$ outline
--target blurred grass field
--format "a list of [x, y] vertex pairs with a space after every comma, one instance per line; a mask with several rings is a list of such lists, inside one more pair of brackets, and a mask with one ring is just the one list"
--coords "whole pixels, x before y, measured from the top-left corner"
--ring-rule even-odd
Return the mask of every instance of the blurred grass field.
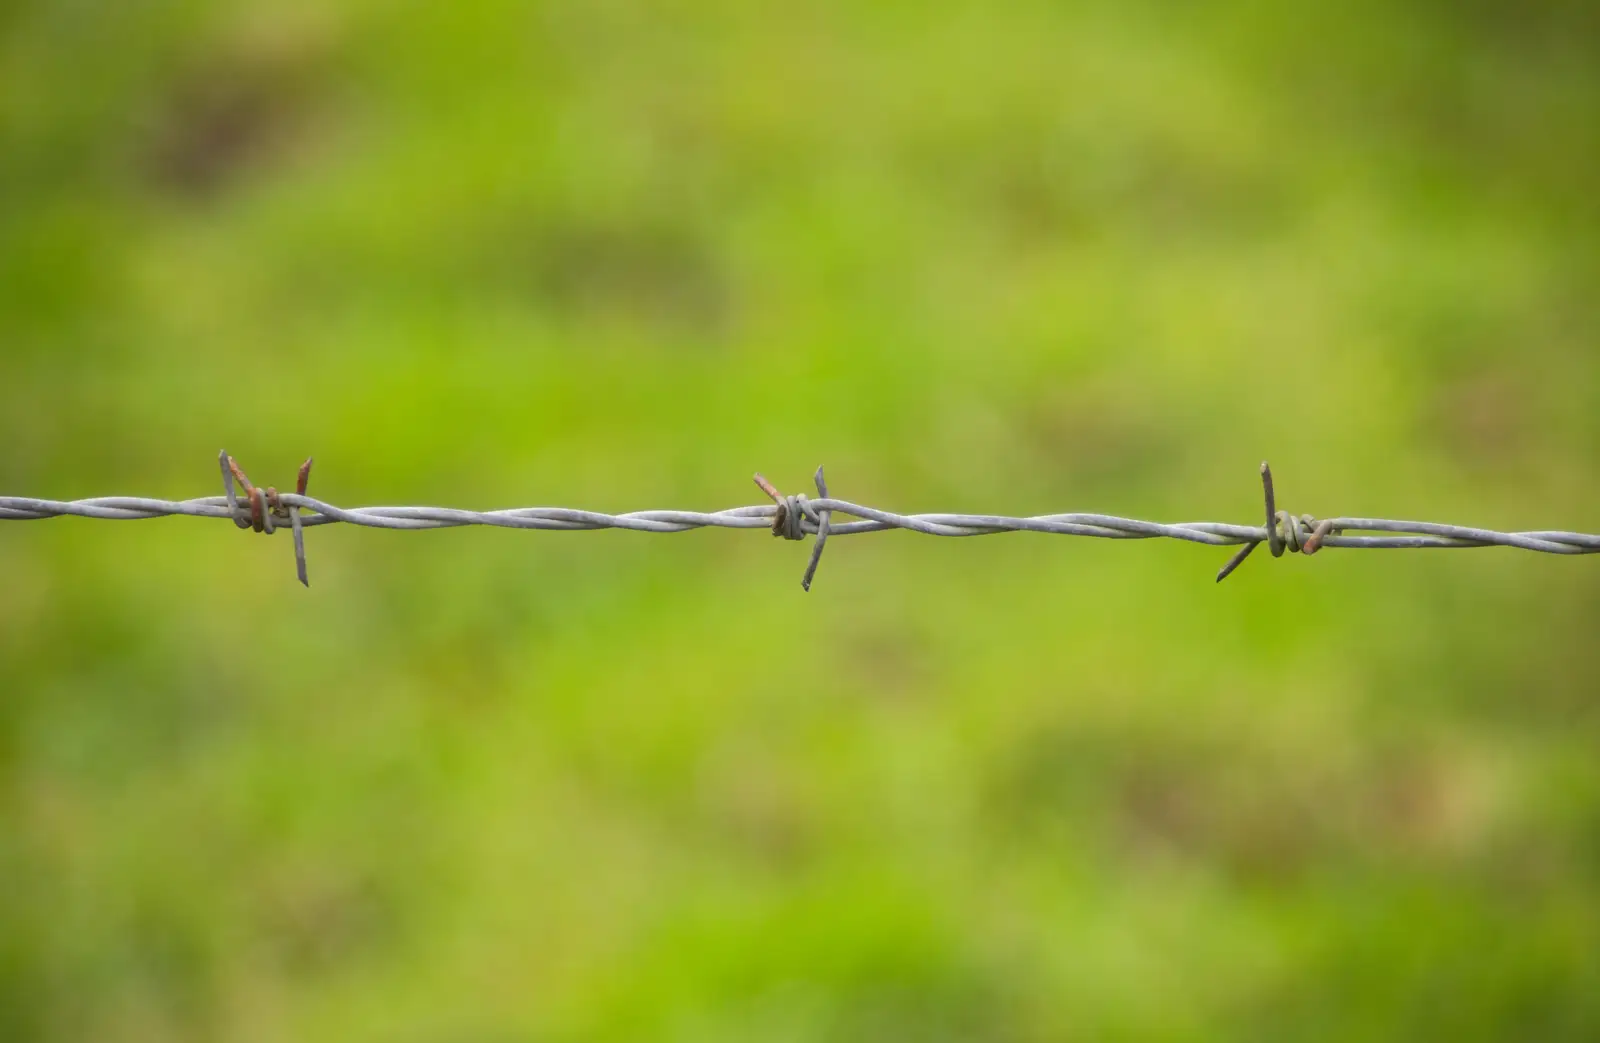
[[[1063, 6], [1019, 4], [12, 3], [0, 8], [0, 493], [48, 497], [213, 495], [219, 447], [280, 488], [315, 453], [311, 492], [337, 503], [714, 509], [759, 501], [752, 470], [795, 492], [823, 462], [835, 495], [902, 511], [1101, 511], [1169, 520], [1256, 520], [1262, 457], [1292, 512], [1422, 518], [1495, 527], [1600, 529], [1600, 70], [1592, 5]], [[0, 1039], [35, 1040], [1595, 1039], [1600, 1036], [1600, 561], [1503, 551], [1257, 557], [1218, 587], [1219, 549], [1014, 535], [953, 542], [894, 532], [832, 543], [809, 596], [798, 585], [807, 548], [757, 533], [309, 532], [311, 590], [296, 584], [288, 544], [185, 518], [119, 525], [67, 519], [0, 526]]]

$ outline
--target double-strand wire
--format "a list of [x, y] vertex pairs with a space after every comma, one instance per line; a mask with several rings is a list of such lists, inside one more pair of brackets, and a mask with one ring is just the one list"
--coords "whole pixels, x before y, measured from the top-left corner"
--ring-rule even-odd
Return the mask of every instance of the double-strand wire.
[[[943, 513], [902, 515], [829, 497], [821, 467], [814, 476], [818, 497], [782, 494], [758, 473], [754, 481], [775, 502], [707, 513], [677, 510], [651, 510], [614, 514], [558, 507], [531, 507], [483, 512], [429, 506], [338, 507], [305, 494], [312, 460], [301, 466], [294, 494], [252, 485], [236, 462], [224, 451], [219, 458], [224, 495], [177, 501], [132, 497], [102, 497], [69, 501], [0, 496], [0, 520], [35, 520], [66, 515], [108, 520], [136, 520], [175, 515], [231, 519], [238, 527], [270, 535], [282, 521], [291, 524], [299, 579], [307, 584], [303, 529], [319, 525], [341, 523], [374, 528], [413, 530], [477, 525], [540, 530], [626, 529], [659, 534], [709, 527], [766, 528], [790, 541], [816, 536], [802, 584], [808, 591], [828, 537], [901, 529], [937, 536], [972, 536], [1022, 531], [1111, 539], [1168, 538], [1209, 545], [1241, 547], [1216, 575], [1219, 583], [1264, 542], [1276, 558], [1286, 551], [1311, 555], [1326, 547], [1372, 549], [1468, 548], [1501, 546], [1552, 554], [1600, 553], [1600, 535], [1550, 530], [1509, 533], [1440, 523], [1350, 517], [1318, 518], [1277, 510], [1270, 467], [1261, 464], [1266, 524], [1254, 526], [1212, 522], [1160, 523], [1101, 514], [1073, 513], [1024, 517]], [[853, 519], [835, 522], [834, 514]]]

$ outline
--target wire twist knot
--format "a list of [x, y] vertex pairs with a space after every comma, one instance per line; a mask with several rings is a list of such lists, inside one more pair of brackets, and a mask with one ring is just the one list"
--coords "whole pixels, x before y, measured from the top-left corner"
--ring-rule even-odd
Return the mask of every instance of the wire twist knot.
[[792, 541], [802, 540], [806, 534], [804, 524], [808, 519], [815, 525], [819, 519], [816, 511], [811, 507], [805, 494], [791, 494], [780, 498], [774, 517], [773, 534]]
[[1309, 556], [1318, 552], [1326, 536], [1339, 532], [1330, 520], [1319, 521], [1310, 514], [1294, 516], [1285, 511], [1275, 511], [1275, 523], [1273, 531], [1274, 556], [1280, 556], [1286, 548], [1290, 553], [1302, 552]]

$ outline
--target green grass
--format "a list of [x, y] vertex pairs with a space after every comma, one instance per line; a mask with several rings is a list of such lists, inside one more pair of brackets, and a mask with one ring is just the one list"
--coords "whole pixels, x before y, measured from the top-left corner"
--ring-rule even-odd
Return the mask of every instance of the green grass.
[[[339, 503], [718, 508], [757, 501], [752, 470], [795, 492], [823, 462], [835, 495], [892, 508], [1255, 520], [1263, 456], [1293, 512], [1418, 517], [1504, 528], [1600, 528], [1600, 252], [1600, 79], [1587, 7], [1360, 3], [1333, 11], [1020, 4], [288, 4], [10, 5], [0, 24], [0, 493], [210, 495], [220, 446], [279, 488], [315, 453], [311, 491]], [[12, 1040], [991, 1039], [1593, 1039], [1600, 1031], [1600, 706], [1595, 561], [1513, 553], [1258, 555], [1223, 586], [1210, 581], [1227, 552], [1176, 544], [885, 535], [832, 542], [811, 595], [798, 590], [807, 548], [745, 533], [310, 532], [311, 591], [298, 588], [287, 543], [189, 519], [118, 525], [65, 519], [0, 531], [0, 1036]]]

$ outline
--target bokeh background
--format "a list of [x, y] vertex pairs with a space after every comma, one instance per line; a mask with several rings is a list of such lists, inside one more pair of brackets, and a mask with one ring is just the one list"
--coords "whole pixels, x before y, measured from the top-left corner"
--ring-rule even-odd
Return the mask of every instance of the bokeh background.
[[[1335, 7], [884, 3], [230, 3], [9, 3], [0, 8], [0, 492], [47, 497], [214, 495], [219, 447], [280, 488], [315, 453], [312, 492], [339, 503], [714, 509], [759, 501], [752, 470], [795, 492], [825, 462], [835, 494], [899, 511], [1095, 512], [1255, 522], [1263, 457], [1293, 512], [1424, 518], [1504, 528], [1600, 528], [1600, 73], [1595, 6], [1358, 2]], [[122, 524], [66, 519], [0, 527], [0, 1036], [10, 1040], [1594, 1039], [1600, 1036], [1600, 561], [1497, 551], [1256, 556], [1225, 585], [1211, 582], [1226, 550], [1013, 535], [951, 542], [897, 532], [835, 541], [808, 596], [797, 583], [809, 548], [755, 533], [309, 532], [312, 589], [296, 584], [288, 543], [189, 518]]]

